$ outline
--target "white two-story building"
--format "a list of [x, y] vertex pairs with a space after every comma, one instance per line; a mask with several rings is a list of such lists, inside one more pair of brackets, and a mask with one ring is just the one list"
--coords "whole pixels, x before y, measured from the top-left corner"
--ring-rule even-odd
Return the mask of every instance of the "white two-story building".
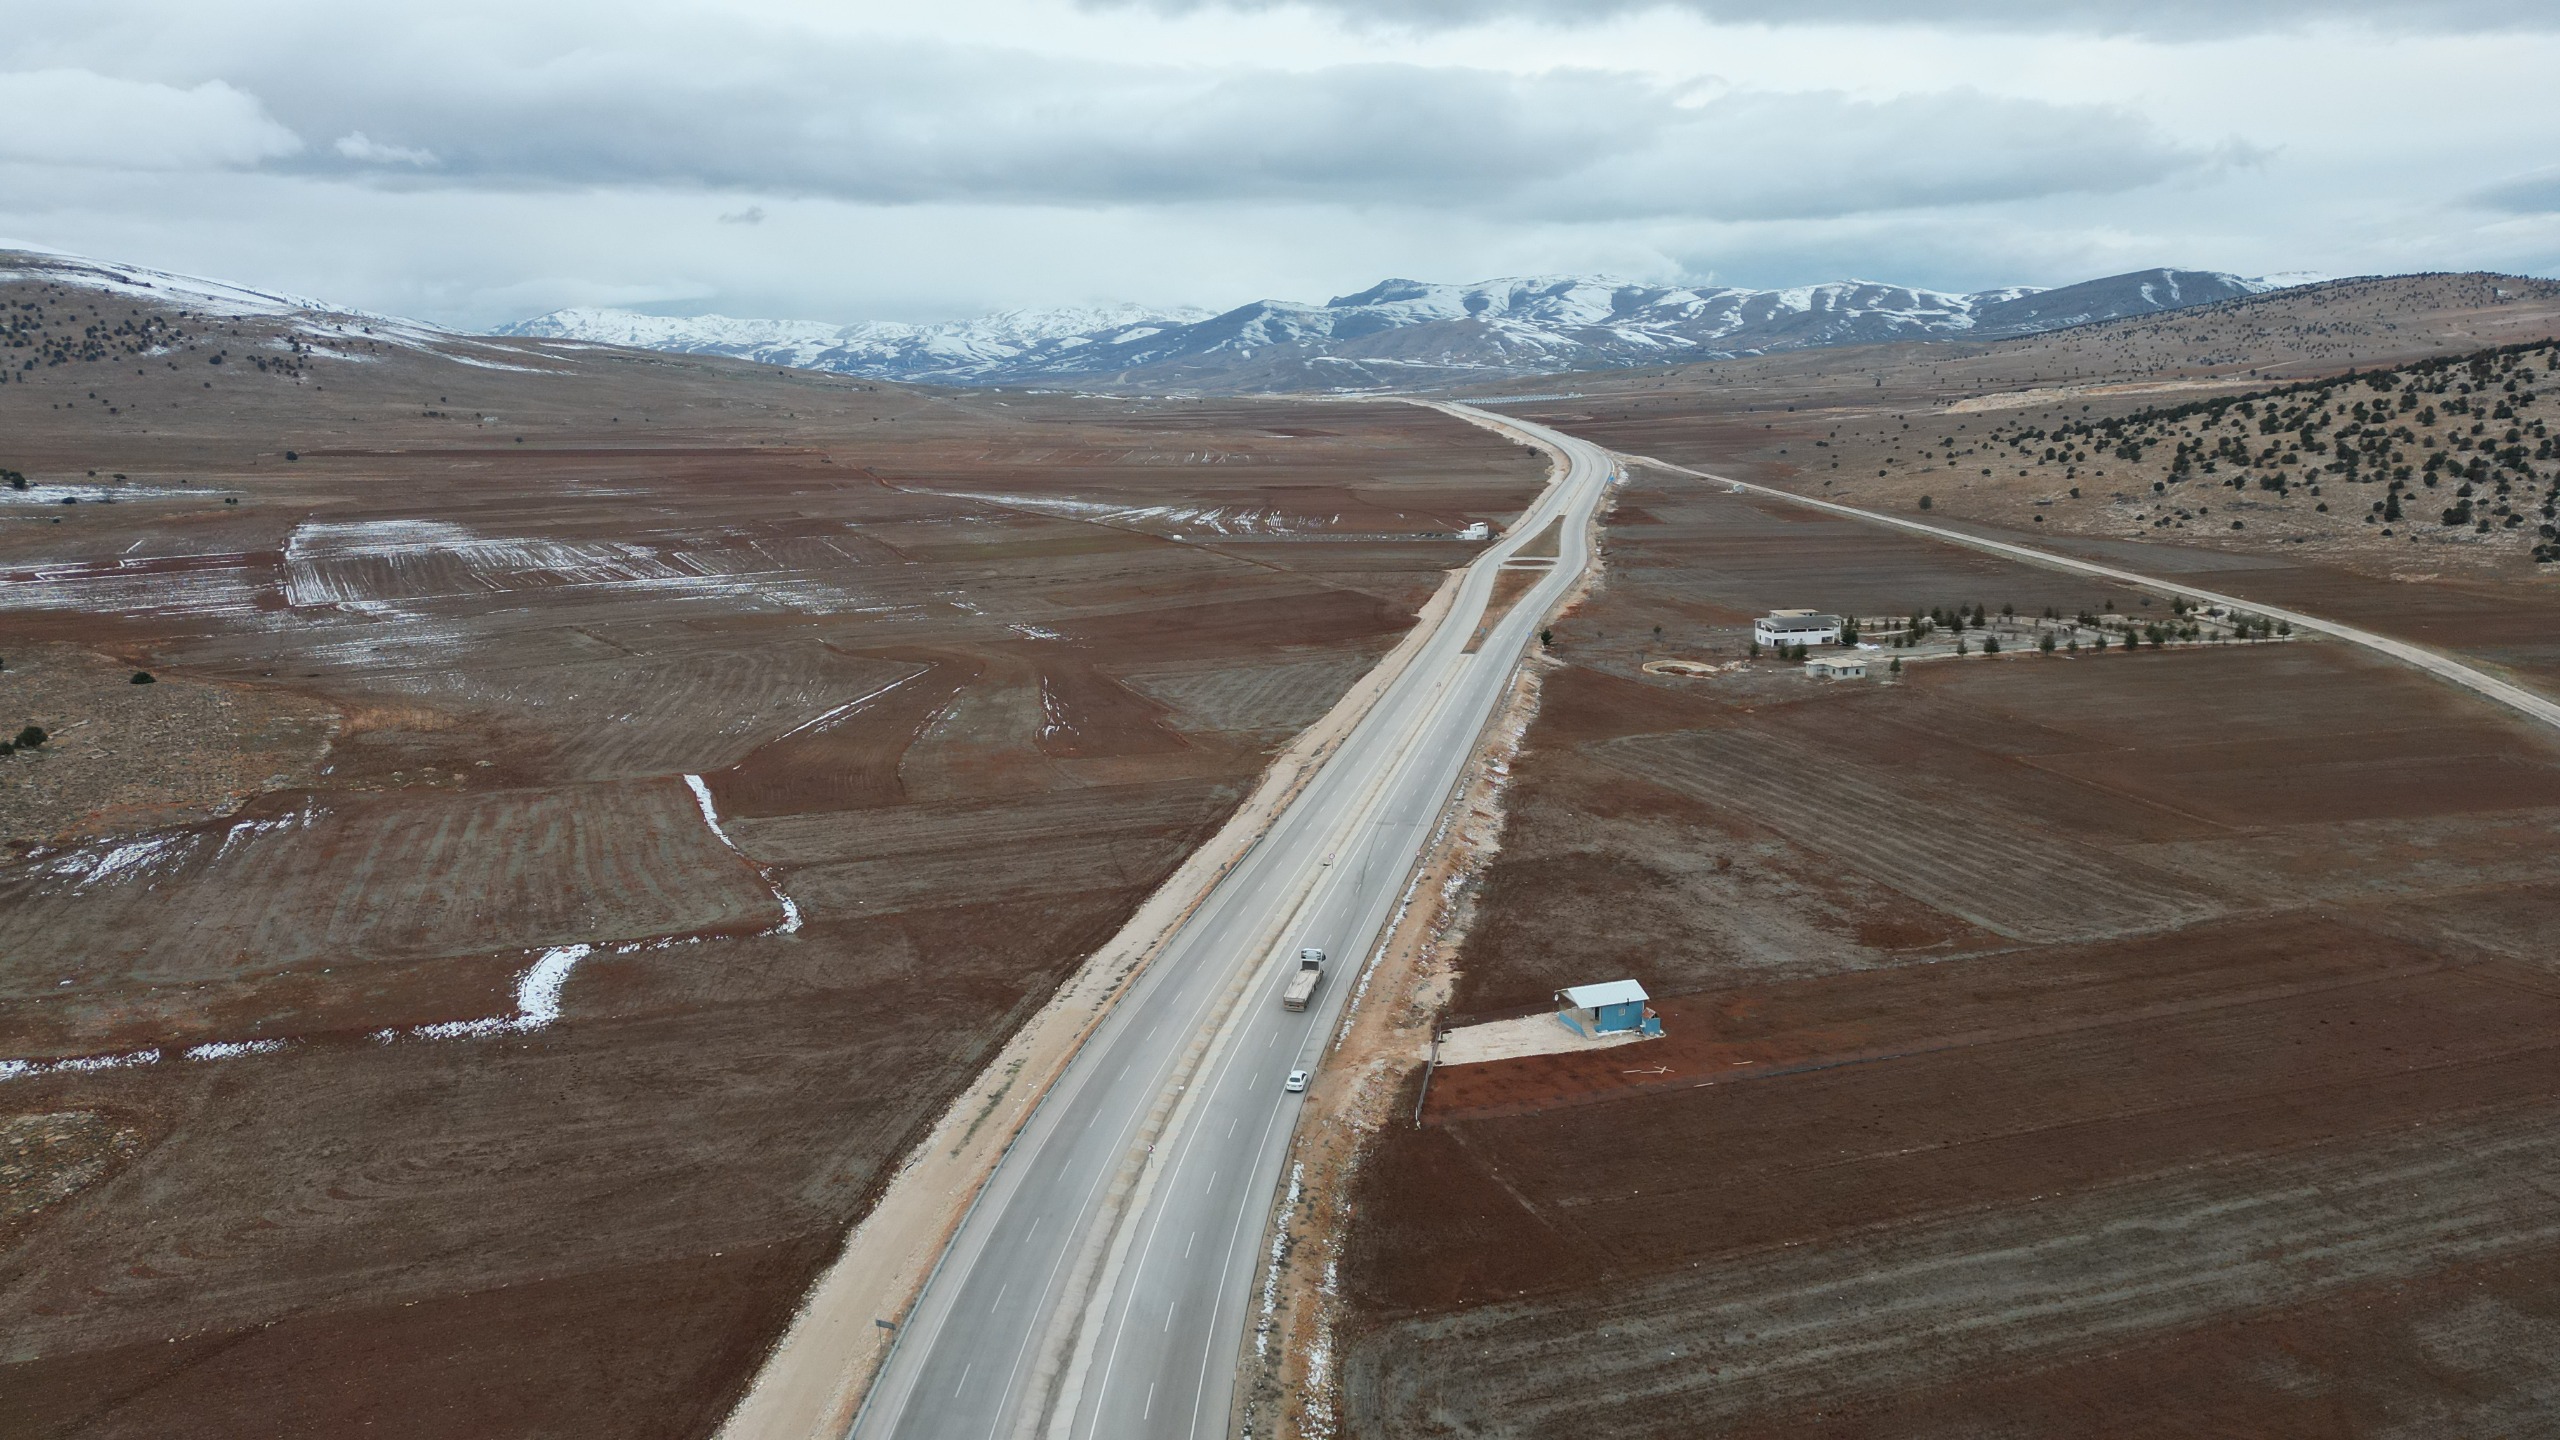
[[1755, 620], [1753, 627], [1753, 639], [1761, 645], [1769, 647], [1793, 645], [1817, 646], [1839, 644], [1842, 625], [1841, 617], [1802, 609], [1781, 609]]

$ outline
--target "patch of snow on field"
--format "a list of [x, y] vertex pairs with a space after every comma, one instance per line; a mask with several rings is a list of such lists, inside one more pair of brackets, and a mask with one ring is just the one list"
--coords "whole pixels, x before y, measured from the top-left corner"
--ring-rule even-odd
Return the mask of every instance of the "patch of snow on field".
[[1029, 496], [1007, 493], [954, 491], [950, 495], [1068, 518], [1156, 531], [1191, 529], [1223, 535], [1246, 534], [1282, 534], [1322, 528], [1341, 519], [1337, 513], [1330, 521], [1292, 517], [1277, 508], [1197, 505], [1124, 505], [1051, 496]]
[[644, 592], [687, 598], [746, 600], [809, 613], [869, 613], [863, 597], [806, 577], [797, 565], [758, 546], [690, 549], [603, 539], [481, 535], [449, 522], [408, 519], [306, 522], [296, 527], [286, 544], [287, 598], [294, 607], [381, 613], [392, 603], [525, 592], [557, 592], [584, 588]]
[[261, 836], [308, 827], [319, 813], [310, 799], [306, 798], [302, 809], [291, 814], [264, 820], [245, 820], [236, 822], [225, 831], [223, 838], [212, 858], [216, 861], [223, 859], [236, 847], [253, 842]]
[[258, 587], [252, 583], [248, 557], [238, 552], [44, 564], [25, 569], [0, 569], [0, 610], [74, 610], [99, 614], [217, 616], [254, 616]]
[[[580, 943], [546, 949], [518, 980], [516, 1012], [512, 1015], [417, 1026], [404, 1033], [422, 1039], [448, 1039], [540, 1031], [559, 1020], [561, 995], [565, 983], [576, 964], [594, 951], [591, 945]], [[403, 1031], [385, 1030], [376, 1033], [377, 1040], [395, 1040]]]
[[1047, 676], [1042, 675], [1040, 687], [1040, 696], [1043, 718], [1040, 739], [1049, 740], [1059, 736], [1077, 734], [1075, 728], [1066, 717], [1062, 703], [1054, 692]]
[[[920, 667], [853, 700], [838, 706], [775, 737], [777, 741], [789, 739], [804, 733], [827, 730], [881, 698], [927, 672], [930, 667]], [[697, 776], [687, 776], [688, 783], [693, 785], [708, 814], [710, 801]]]
[[0, 1081], [57, 1073], [82, 1073], [139, 1067], [158, 1063], [163, 1058], [161, 1049], [155, 1047], [144, 1050], [119, 1054], [75, 1057], [49, 1061], [0, 1060]]
[[241, 1042], [216, 1042], [197, 1045], [184, 1052], [185, 1058], [199, 1061], [235, 1058], [248, 1055], [275, 1053], [288, 1048], [291, 1042], [281, 1039], [265, 1039]]
[[474, 368], [532, 374], [554, 375], [562, 372], [551, 368], [510, 364], [470, 358], [446, 349], [443, 353], [444, 358], [455, 363]]
[[80, 847], [42, 863], [35, 871], [40, 880], [68, 881], [66, 890], [53, 892], [75, 894], [109, 884], [126, 884], [168, 871], [192, 857], [209, 837], [197, 832], [173, 832], [117, 841], [98, 842]]
[[[802, 928], [803, 918], [795, 899], [782, 886], [773, 868], [759, 865], [756, 870], [783, 912], [781, 922], [761, 934], [770, 935], [794, 935]], [[707, 826], [720, 843], [743, 858], [748, 858], [720, 824], [714, 801], [706, 782], [698, 774], [685, 774], [683, 779], [694, 795]], [[914, 677], [910, 674], [829, 715], [839, 715], [869, 701]]]
[[514, 1026], [519, 1030], [536, 1030], [547, 1027], [559, 1018], [561, 992], [570, 973], [578, 961], [590, 954], [592, 948], [584, 943], [547, 950], [520, 981], [518, 991], [518, 1014]]
[[719, 821], [714, 800], [705, 781], [701, 775], [688, 773], [682, 777], [695, 798], [699, 809], [711, 833], [726, 847], [735, 852], [738, 848]]
[[97, 485], [34, 483], [24, 490], [0, 489], [0, 505], [28, 505], [61, 504], [67, 501], [102, 503], [170, 497], [210, 500], [225, 492], [209, 489], [202, 490], [130, 484], [118, 485]]

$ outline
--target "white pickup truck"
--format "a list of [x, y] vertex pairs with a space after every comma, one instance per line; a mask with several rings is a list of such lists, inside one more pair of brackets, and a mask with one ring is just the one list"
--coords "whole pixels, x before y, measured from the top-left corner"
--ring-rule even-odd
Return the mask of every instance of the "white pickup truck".
[[1291, 976], [1281, 998], [1285, 1010], [1304, 1011], [1322, 980], [1325, 951], [1310, 947], [1299, 950], [1299, 969]]

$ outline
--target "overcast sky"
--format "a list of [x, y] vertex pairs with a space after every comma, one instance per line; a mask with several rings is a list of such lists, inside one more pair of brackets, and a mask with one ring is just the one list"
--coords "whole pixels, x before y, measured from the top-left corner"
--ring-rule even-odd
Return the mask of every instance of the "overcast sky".
[[575, 304], [838, 320], [947, 318], [1014, 306], [1114, 301], [1223, 307], [1260, 297], [1321, 300], [1393, 276], [1446, 281], [1553, 272], [1754, 286], [1854, 277], [1957, 289], [2066, 282], [2153, 265], [2344, 274], [2469, 267], [2560, 274], [2560, 156], [2547, 100], [2560, 69], [2560, 4], [2499, 0], [1302, 0], [937, 0], [933, 3], [446, 0], [432, 8], [300, 0], [87, 0], [16, 8], [0, 40], [0, 239], [279, 288], [453, 325], [480, 326]]

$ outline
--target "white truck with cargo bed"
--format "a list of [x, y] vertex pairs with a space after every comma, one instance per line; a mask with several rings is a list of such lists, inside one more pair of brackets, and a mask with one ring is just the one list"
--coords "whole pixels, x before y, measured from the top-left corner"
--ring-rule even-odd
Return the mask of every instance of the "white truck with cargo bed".
[[1323, 978], [1324, 951], [1316, 948], [1302, 948], [1299, 952], [1299, 968], [1291, 977], [1283, 993], [1282, 1002], [1284, 1008], [1293, 1011], [1304, 1011]]

